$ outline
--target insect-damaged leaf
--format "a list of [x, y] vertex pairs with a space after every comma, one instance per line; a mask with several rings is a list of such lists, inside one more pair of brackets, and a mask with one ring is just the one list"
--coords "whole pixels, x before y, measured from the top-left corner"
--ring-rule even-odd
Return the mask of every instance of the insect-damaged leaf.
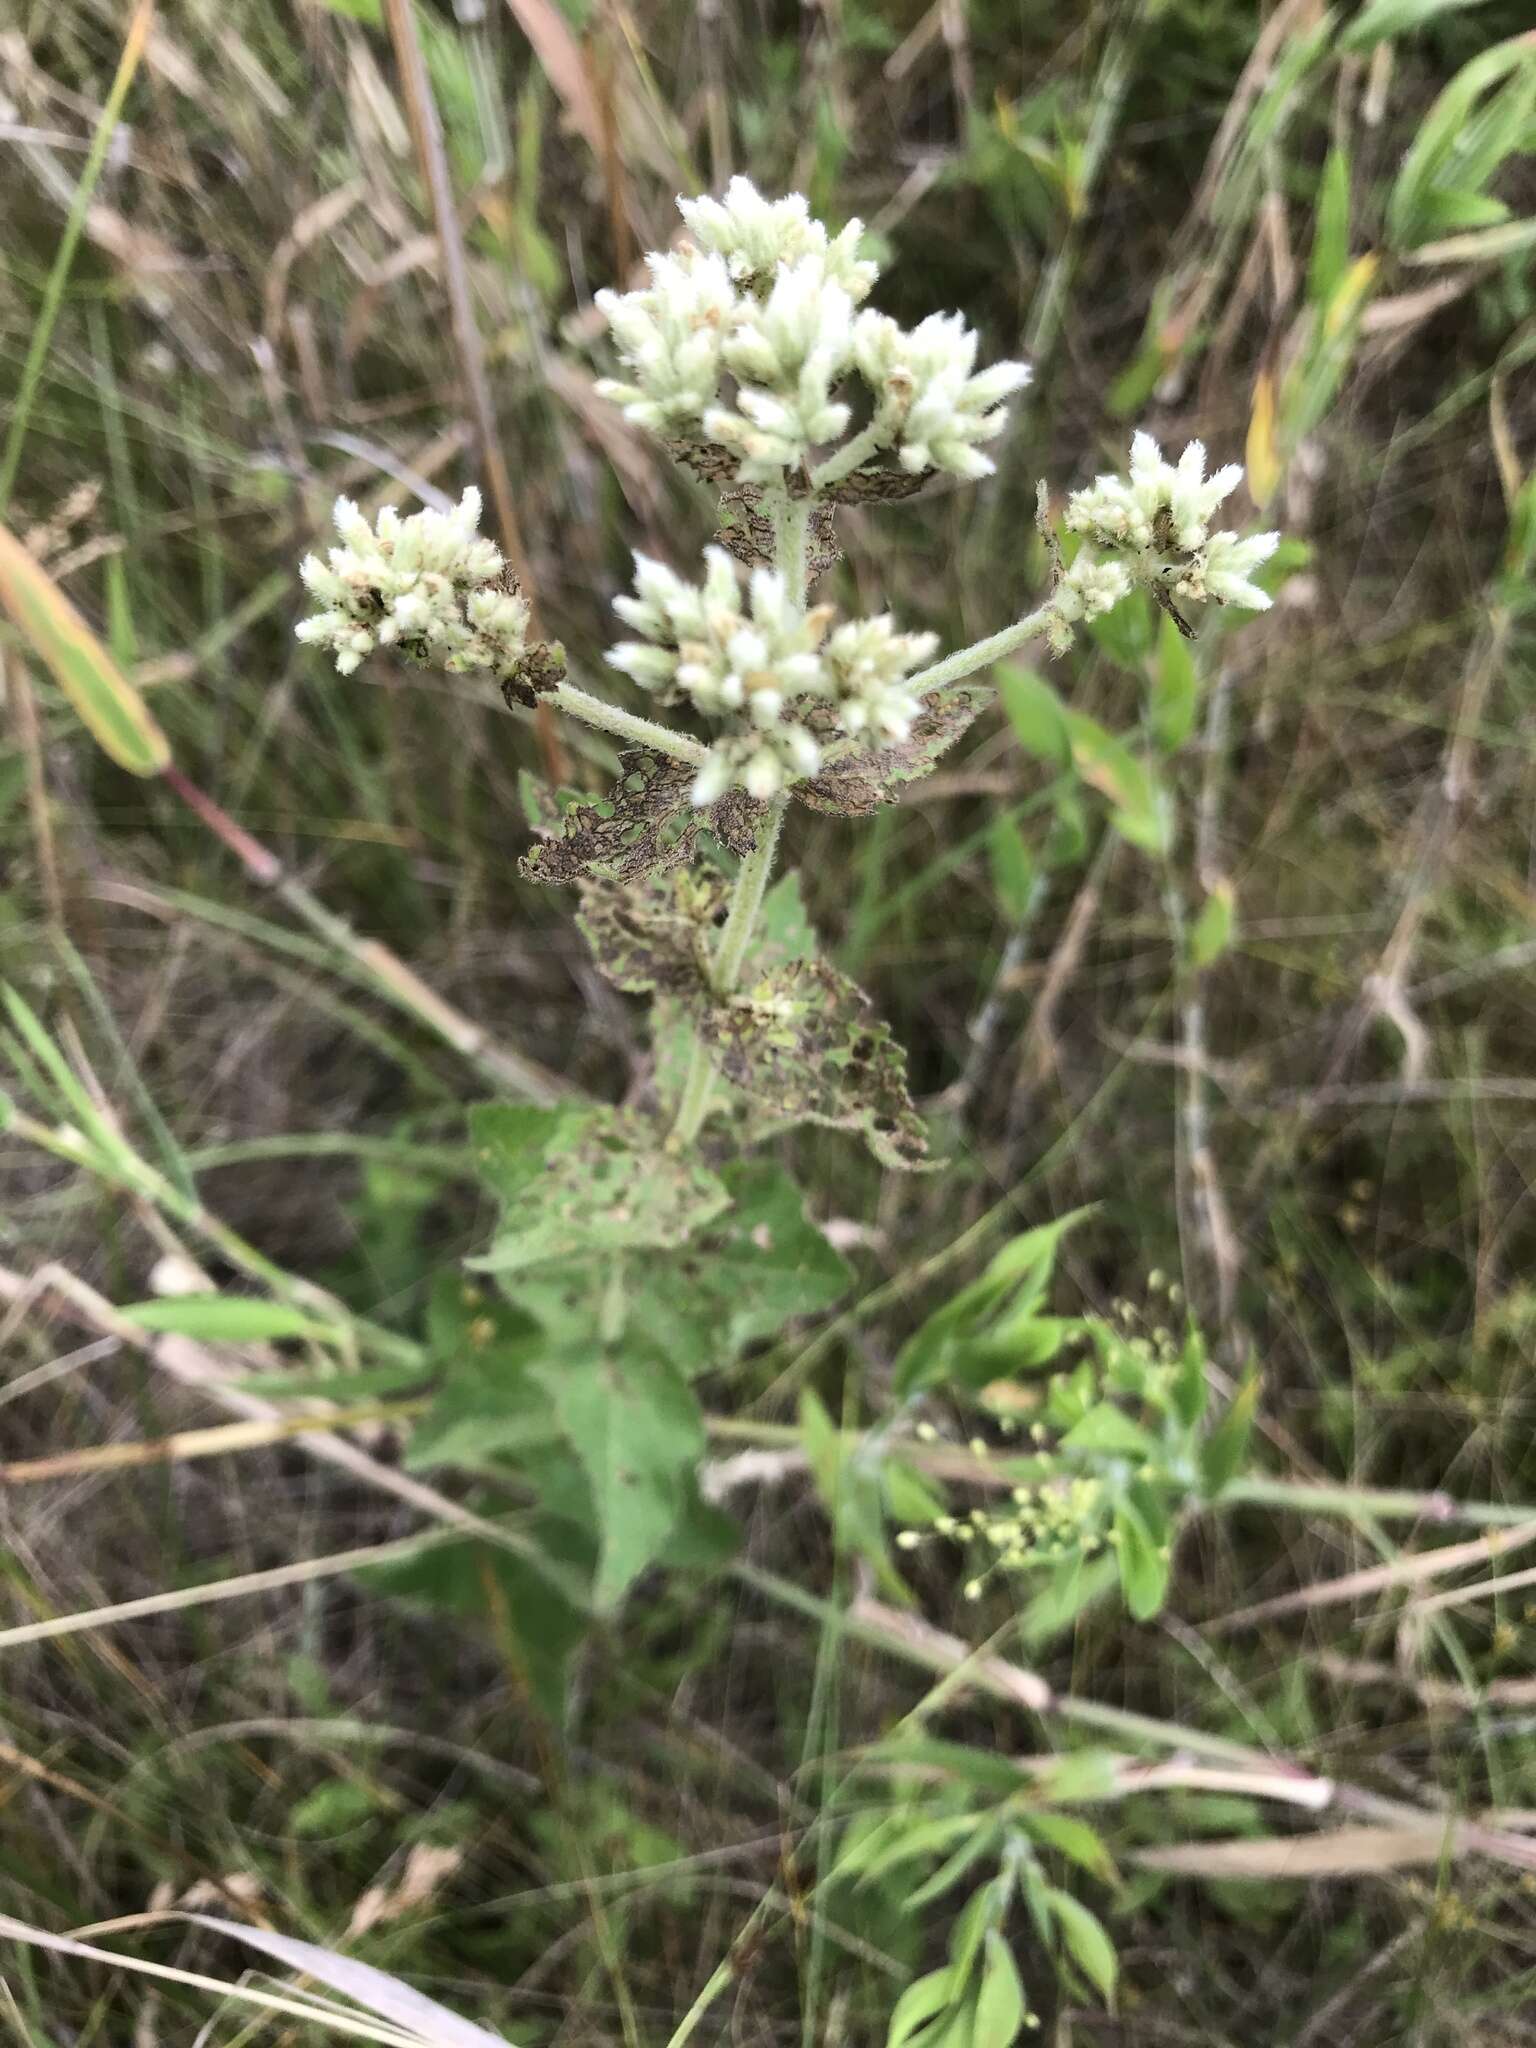
[[877, 753], [857, 752], [833, 761], [819, 776], [795, 786], [794, 795], [813, 809], [851, 816], [868, 815], [897, 800], [902, 786], [924, 777], [976, 718], [985, 700], [981, 691], [954, 688], [936, 693], [906, 740], [881, 747]]
[[623, 751], [615, 782], [604, 795], [576, 799], [553, 822], [546, 811], [532, 822], [547, 835], [521, 861], [521, 872], [529, 880], [558, 886], [599, 877], [627, 883], [688, 860], [700, 826], [705, 824], [724, 845], [740, 856], [751, 850], [763, 807], [739, 790], [732, 791], [706, 811], [695, 810], [690, 799], [695, 768], [642, 747]]
[[862, 1133], [875, 1157], [890, 1168], [913, 1168], [924, 1163], [927, 1135], [907, 1093], [904, 1055], [860, 988], [823, 961], [796, 961], [766, 977], [744, 996], [702, 1008], [694, 1021], [726, 1079], [786, 1123], [810, 1122]]
[[503, 1202], [502, 1215], [488, 1252], [468, 1262], [472, 1268], [504, 1274], [573, 1254], [677, 1246], [728, 1205], [728, 1193], [718, 1178], [693, 1160], [663, 1151], [651, 1126], [635, 1113], [606, 1108], [544, 1110], [491, 1103], [470, 1112], [476, 1162], [482, 1177]]
[[800, 958], [775, 966], [747, 990], [722, 999], [709, 984], [713, 931], [724, 913], [725, 884], [709, 877], [675, 870], [630, 888], [588, 884], [579, 921], [603, 973], [624, 989], [672, 997], [707, 1046], [725, 1080], [777, 1124], [815, 1123], [861, 1133], [882, 1164], [913, 1169], [925, 1159], [926, 1136], [906, 1089], [904, 1056], [862, 991], [823, 961]]

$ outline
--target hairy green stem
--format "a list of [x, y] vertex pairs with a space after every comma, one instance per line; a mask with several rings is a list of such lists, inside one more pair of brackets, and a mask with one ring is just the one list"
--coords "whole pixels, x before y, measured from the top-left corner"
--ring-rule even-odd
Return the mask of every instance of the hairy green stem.
[[[735, 882], [726, 923], [711, 966], [711, 984], [716, 995], [725, 998], [737, 988], [771, 873], [788, 800], [782, 796], [771, 806], [752, 852], [743, 859]], [[696, 1033], [671, 1135], [673, 1146], [686, 1146], [696, 1137], [706, 1115], [714, 1078], [712, 1059], [702, 1039]]]
[[879, 413], [856, 435], [811, 472], [810, 480], [813, 491], [820, 491], [850, 475], [872, 456], [889, 444], [895, 431], [895, 422]]
[[707, 751], [700, 742], [642, 716], [629, 713], [565, 680], [545, 699], [589, 725], [682, 762], [697, 766], [707, 758]]
[[1048, 602], [1017, 622], [986, 638], [960, 649], [912, 677], [912, 688], [925, 695], [999, 661], [1042, 633], [1055, 608]]
[[[770, 806], [753, 849], [743, 858], [735, 882], [726, 922], [711, 964], [710, 981], [715, 996], [726, 999], [738, 986], [771, 874], [789, 798], [782, 795]], [[796, 604], [803, 605], [806, 591], [809, 526], [814, 498], [793, 499], [785, 491], [772, 504], [775, 564]], [[703, 1040], [696, 1032], [669, 1142], [678, 1149], [692, 1144], [704, 1122], [714, 1081], [714, 1064]]]

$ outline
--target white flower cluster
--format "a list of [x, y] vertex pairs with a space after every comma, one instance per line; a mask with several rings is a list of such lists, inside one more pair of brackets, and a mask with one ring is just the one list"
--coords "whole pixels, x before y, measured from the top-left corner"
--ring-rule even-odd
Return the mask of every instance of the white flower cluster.
[[[628, 375], [597, 386], [638, 425], [667, 437], [702, 438], [732, 452], [744, 482], [774, 483], [824, 450], [838, 479], [892, 450], [910, 473], [939, 470], [972, 479], [994, 467], [979, 449], [1004, 426], [1003, 401], [1028, 380], [1024, 365], [1004, 362], [975, 374], [978, 340], [957, 315], [934, 315], [909, 331], [876, 311], [855, 312], [877, 278], [877, 266], [856, 256], [862, 225], [855, 220], [834, 237], [811, 217], [800, 194], [771, 202], [738, 177], [723, 200], [678, 201], [693, 244], [648, 258], [650, 284], [640, 292], [596, 295]], [[835, 449], [858, 411], [867, 415], [848, 463], [838, 467]]]
[[709, 548], [703, 584], [692, 585], [652, 558], [636, 555], [635, 594], [616, 599], [616, 612], [640, 638], [613, 646], [606, 658], [611, 665], [666, 701], [685, 699], [706, 716], [726, 722], [694, 784], [693, 801], [706, 806], [737, 785], [763, 800], [793, 782], [816, 775], [822, 766], [822, 746], [810, 723], [877, 745], [906, 737], [922, 704], [908, 679], [934, 651], [933, 635], [898, 633], [887, 616], [843, 624], [829, 633], [831, 607], [803, 610], [792, 601], [783, 576], [764, 568], [751, 572], [745, 600], [733, 559], [720, 548]]
[[1243, 538], [1229, 530], [1210, 532], [1212, 515], [1243, 479], [1242, 467], [1229, 464], [1208, 478], [1204, 475], [1205, 451], [1200, 442], [1189, 443], [1176, 465], [1168, 462], [1151, 436], [1137, 432], [1132, 443], [1129, 477], [1103, 475], [1068, 499], [1064, 524], [1120, 558], [1137, 582], [1158, 583], [1171, 594], [1195, 603], [1211, 600], [1254, 610], [1268, 609], [1271, 597], [1251, 580], [1252, 573], [1275, 553], [1280, 537], [1275, 531]]
[[352, 500], [338, 498], [333, 517], [342, 545], [329, 551], [327, 562], [310, 553], [299, 566], [302, 581], [324, 609], [298, 623], [297, 638], [332, 651], [338, 672], [349, 675], [376, 647], [392, 647], [407, 658], [455, 673], [483, 670], [511, 674], [526, 653], [529, 608], [523, 597], [502, 587], [504, 560], [494, 541], [479, 535], [480, 493], [470, 487], [450, 514], [425, 509], [402, 519], [393, 507], [385, 506], [372, 527]]
[[1005, 423], [1004, 401], [1028, 383], [1030, 372], [1022, 362], [1004, 361], [973, 375], [978, 339], [958, 314], [931, 314], [908, 332], [887, 316], [869, 310], [858, 317], [853, 336], [856, 365], [875, 395], [876, 420], [889, 429], [903, 468], [916, 473], [936, 468], [971, 480], [992, 473], [995, 465], [979, 451], [979, 444], [995, 438]]
[[861, 221], [853, 220], [834, 238], [822, 223], [810, 218], [807, 199], [795, 193], [773, 202], [763, 197], [747, 178], [737, 176], [730, 181], [724, 201], [678, 199], [678, 208], [695, 243], [701, 250], [722, 257], [734, 282], [750, 288], [773, 278], [779, 266], [814, 257], [827, 279], [843, 288], [854, 302], [865, 298], [879, 276], [876, 264], [858, 259], [858, 247], [863, 231]]
[[1057, 579], [1045, 628], [1046, 639], [1054, 653], [1064, 653], [1072, 646], [1074, 624], [1104, 615], [1132, 591], [1132, 574], [1121, 561], [1095, 558], [1088, 549], [1083, 549]]

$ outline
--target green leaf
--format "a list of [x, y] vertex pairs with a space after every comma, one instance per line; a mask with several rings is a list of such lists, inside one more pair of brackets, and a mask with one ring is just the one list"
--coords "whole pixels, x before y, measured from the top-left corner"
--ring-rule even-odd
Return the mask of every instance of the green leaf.
[[302, 1338], [320, 1342], [338, 1343], [344, 1333], [287, 1304], [263, 1299], [204, 1294], [195, 1294], [131, 1303], [117, 1312], [140, 1329], [158, 1333], [175, 1334], [210, 1343], [243, 1343]]
[[1231, 882], [1224, 878], [1216, 883], [1207, 897], [1189, 933], [1189, 962], [1195, 970], [1206, 968], [1229, 948], [1235, 932], [1235, 897]]
[[1356, 19], [1341, 32], [1337, 46], [1341, 51], [1353, 51], [1367, 48], [1379, 42], [1417, 31], [1442, 14], [1464, 11], [1486, 4], [1486, 0], [1371, 0]]
[[[1114, 1883], [1117, 1876], [1114, 1864], [1102, 1839], [1092, 1827], [1074, 1816], [1052, 1812], [1025, 1811], [1016, 1816], [1019, 1823], [1032, 1838], [1055, 1851], [1103, 1882]], [[1057, 1788], [1052, 1796], [1061, 1796]]]
[[1053, 687], [1035, 671], [1014, 665], [1000, 665], [993, 671], [999, 694], [1019, 742], [1031, 753], [1058, 766], [1068, 766], [1072, 757], [1066, 707]]
[[140, 696], [57, 584], [5, 526], [0, 524], [0, 602], [37, 656], [45, 664], [90, 734], [116, 764], [140, 778], [158, 775], [170, 764], [170, 745]]
[[493, 1295], [446, 1273], [435, 1285], [428, 1317], [432, 1354], [444, 1377], [430, 1410], [414, 1430], [407, 1446], [406, 1463], [415, 1470], [450, 1464], [472, 1471], [495, 1470], [506, 1456], [521, 1457], [561, 1440], [550, 1399], [529, 1369], [548, 1353], [548, 1339], [534, 1319]]
[[1049, 1894], [1049, 1903], [1066, 1952], [1109, 2006], [1113, 2005], [1118, 1974], [1118, 1962], [1112, 1941], [1098, 1918], [1071, 1894], [1053, 1887]]
[[547, 1557], [553, 1570], [545, 1570], [503, 1549], [472, 1542], [440, 1546], [393, 1565], [368, 1567], [357, 1576], [386, 1595], [434, 1611], [475, 1619], [493, 1628], [498, 1652], [509, 1661], [538, 1708], [553, 1722], [562, 1717], [569, 1661], [586, 1632], [587, 1618], [551, 1579], [557, 1575], [581, 1586], [591, 1572], [594, 1554], [590, 1533], [564, 1518], [543, 1513], [523, 1530]]
[[[1528, 90], [1532, 81], [1525, 67], [1536, 67], [1536, 45], [1527, 34], [1519, 34], [1477, 54], [1456, 73], [1418, 125], [1392, 186], [1386, 213], [1387, 238], [1394, 247], [1412, 249], [1433, 233], [1426, 208], [1436, 191], [1476, 192], [1484, 187], [1507, 156], [1519, 150], [1522, 131], [1529, 118]], [[1479, 114], [1478, 103], [1486, 94], [1492, 97]]]
[[1155, 1439], [1142, 1427], [1111, 1402], [1101, 1402], [1090, 1409], [1061, 1439], [1061, 1448], [1069, 1452], [1144, 1459], [1154, 1454], [1157, 1447]]
[[1172, 843], [1172, 813], [1149, 767], [1121, 741], [1083, 713], [1067, 713], [1073, 762], [1081, 779], [1111, 803], [1111, 825], [1127, 840], [1146, 851], [1166, 854]]
[[289, 1810], [287, 1823], [289, 1831], [303, 1840], [336, 1835], [354, 1829], [374, 1815], [378, 1807], [378, 1796], [371, 1787], [351, 1779], [336, 1779], [321, 1784]]
[[849, 1447], [817, 1394], [810, 1388], [801, 1394], [799, 1414], [803, 1445], [811, 1472], [840, 1544], [865, 1559], [889, 1596], [903, 1604], [911, 1604], [912, 1594], [891, 1560], [886, 1543], [879, 1462]]
[[1165, 753], [1172, 753], [1185, 743], [1193, 730], [1199, 699], [1199, 679], [1191, 647], [1166, 614], [1160, 620], [1156, 668], [1154, 672], [1149, 709], [1151, 728], [1157, 744]]
[[1129, 1611], [1137, 1620], [1148, 1620], [1158, 1612], [1166, 1594], [1170, 1571], [1170, 1565], [1142, 1517], [1129, 1500], [1121, 1500], [1114, 1517], [1115, 1549], [1121, 1583]]
[[706, 1442], [697, 1400], [670, 1360], [627, 1342], [621, 1351], [565, 1357], [534, 1369], [552, 1399], [562, 1428], [589, 1480], [600, 1534], [600, 1551], [592, 1598], [599, 1611], [612, 1611], [640, 1573], [660, 1555], [689, 1504], [693, 1474]]
[[954, 1972], [948, 1966], [919, 1977], [905, 1989], [892, 2011], [886, 2039], [886, 2048], [904, 2048], [951, 2004], [954, 1994]]
[[985, 1939], [983, 1971], [976, 1999], [971, 2040], [974, 2048], [1009, 2048], [1019, 2033], [1029, 2010], [1022, 1982], [1010, 1945], [998, 1929], [989, 1929]]
[[1088, 636], [1110, 660], [1130, 674], [1139, 675], [1155, 641], [1154, 609], [1146, 594], [1138, 589], [1115, 605], [1112, 610], [1091, 620], [1087, 627]]
[[1027, 843], [1014, 818], [1003, 812], [993, 822], [988, 835], [988, 845], [994, 890], [1005, 915], [1015, 923], [1021, 923], [1029, 914], [1036, 899], [1038, 868]]
[[[793, 1319], [818, 1313], [845, 1293], [851, 1276], [847, 1264], [805, 1214], [801, 1194], [781, 1167], [755, 1159], [727, 1165], [721, 1176], [731, 1207], [701, 1228], [688, 1244], [663, 1258], [628, 1261], [617, 1309], [625, 1333], [633, 1332], [644, 1345], [669, 1357], [686, 1378], [726, 1366], [750, 1343], [782, 1334]], [[574, 1263], [502, 1278], [501, 1285], [568, 1349], [596, 1339], [597, 1312], [590, 1266]]]
[[1320, 309], [1328, 307], [1349, 265], [1351, 194], [1351, 164], [1348, 150], [1336, 145], [1329, 150], [1319, 181], [1316, 204], [1316, 216], [1309, 267], [1307, 293], [1310, 304]]
[[502, 1216], [488, 1252], [468, 1262], [472, 1269], [504, 1274], [574, 1254], [608, 1256], [625, 1250], [675, 1247], [728, 1206], [729, 1196], [720, 1180], [692, 1156], [664, 1151], [653, 1127], [633, 1112], [600, 1107], [542, 1110], [494, 1102], [471, 1110], [470, 1123], [477, 1171], [502, 1201]]
[[1039, 1592], [1032, 1597], [1024, 1609], [1019, 1622], [1020, 1640], [1032, 1650], [1065, 1634], [1086, 1610], [1109, 1593], [1120, 1575], [1116, 1556], [1105, 1552], [1088, 1560], [1077, 1554], [1059, 1564]]
[[1218, 1498], [1240, 1473], [1246, 1460], [1256, 1414], [1261, 1382], [1255, 1374], [1246, 1379], [1223, 1416], [1200, 1447], [1200, 1464], [1203, 1486], [1208, 1498]]

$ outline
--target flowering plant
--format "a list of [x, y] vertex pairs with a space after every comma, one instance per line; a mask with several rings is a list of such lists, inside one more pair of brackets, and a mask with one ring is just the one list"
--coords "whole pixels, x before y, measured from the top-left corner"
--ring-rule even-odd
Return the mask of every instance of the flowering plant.
[[[622, 989], [651, 996], [658, 1054], [653, 1105], [618, 1110], [571, 1100], [543, 1110], [491, 1103], [472, 1115], [480, 1165], [502, 1208], [492, 1245], [477, 1261], [513, 1324], [456, 1301], [445, 1306], [449, 1411], [471, 1399], [453, 1386], [475, 1344], [505, 1345], [497, 1399], [527, 1404], [512, 1438], [523, 1444], [558, 1442], [591, 1494], [602, 1547], [583, 1560], [598, 1606], [611, 1603], [700, 1516], [694, 1477], [703, 1427], [687, 1378], [839, 1292], [844, 1272], [781, 1173], [748, 1157], [765, 1135], [810, 1122], [859, 1133], [885, 1166], [922, 1165], [927, 1133], [907, 1093], [902, 1054], [858, 988], [818, 955], [789, 880], [769, 889], [780, 831], [790, 803], [851, 816], [871, 814], [928, 770], [980, 711], [984, 673], [1034, 640], [1058, 653], [1140, 589], [1187, 633], [1182, 604], [1268, 605], [1253, 576], [1278, 543], [1211, 526], [1242, 472], [1206, 469], [1198, 442], [1171, 464], [1144, 433], [1133, 440], [1128, 475], [1104, 475], [1067, 497], [1060, 540], [1038, 495], [1051, 579], [1040, 602], [996, 633], [949, 653], [887, 612], [845, 616], [816, 588], [836, 561], [838, 508], [908, 495], [933, 478], [983, 478], [1024, 365], [977, 366], [979, 341], [956, 314], [934, 313], [909, 329], [866, 303], [879, 281], [856, 220], [832, 234], [796, 195], [771, 201], [737, 178], [722, 200], [681, 201], [685, 238], [650, 258], [638, 289], [598, 294], [621, 372], [598, 389], [722, 495], [722, 526], [696, 574], [638, 553], [606, 665], [638, 693], [644, 712], [572, 681], [561, 649], [542, 642], [468, 491], [455, 509], [366, 519], [345, 499], [336, 508], [340, 545], [301, 569], [319, 609], [297, 629], [348, 674], [376, 650], [449, 671], [488, 670], [518, 705], [541, 700], [624, 742], [610, 790], [536, 793], [527, 877], [578, 889], [580, 923], [604, 973]], [[1138, 767], [1124, 747], [1047, 692], [1073, 757], [1094, 755], [1126, 837], [1161, 829], [1132, 817]], [[635, 1438], [620, 1487], [602, 1447], [627, 1428]], [[1018, 1503], [1001, 1555], [1025, 1554], [1029, 1503]], [[545, 1450], [535, 1489], [565, 1500], [573, 1480], [553, 1477]], [[668, 1288], [663, 1253], [688, 1257], [688, 1288]], [[461, 1440], [428, 1421], [414, 1454]], [[600, 1290], [580, 1261], [604, 1261]], [[1088, 1522], [1110, 1510], [1081, 1497]]]

